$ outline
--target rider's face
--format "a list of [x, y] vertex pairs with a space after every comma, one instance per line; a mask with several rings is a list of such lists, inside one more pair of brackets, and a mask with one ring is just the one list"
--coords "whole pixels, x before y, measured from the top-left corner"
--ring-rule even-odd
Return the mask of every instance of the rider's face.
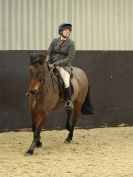
[[63, 36], [67, 38], [69, 37], [71, 32], [70, 31], [70, 30], [66, 28], [66, 29], [63, 30]]

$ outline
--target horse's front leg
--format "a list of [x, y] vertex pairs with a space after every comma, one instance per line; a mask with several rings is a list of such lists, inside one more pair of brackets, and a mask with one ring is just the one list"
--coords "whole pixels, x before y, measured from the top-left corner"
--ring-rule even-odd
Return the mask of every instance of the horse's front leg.
[[[30, 146], [30, 147], [26, 153], [26, 155], [32, 155], [36, 146], [36, 145], [38, 141], [39, 136], [40, 138], [40, 134], [41, 130], [36, 128], [36, 129], [33, 136], [33, 140]], [[41, 142], [40, 141], [40, 143], [41, 143]]]
[[[36, 110], [31, 110], [32, 116], [32, 125], [33, 137], [34, 139], [36, 128], [36, 123], [38, 114], [34, 111]], [[40, 135], [38, 138], [37, 136], [36, 146], [37, 148], [42, 147], [42, 142], [40, 141], [41, 137]]]
[[[41, 136], [40, 135], [37, 137], [36, 144], [37, 149], [38, 148], [42, 147], [42, 142], [39, 140], [41, 140]], [[36, 132], [36, 126], [34, 122], [32, 122], [32, 127], [33, 135], [33, 140], [35, 135], [36, 136], [35, 134]]]

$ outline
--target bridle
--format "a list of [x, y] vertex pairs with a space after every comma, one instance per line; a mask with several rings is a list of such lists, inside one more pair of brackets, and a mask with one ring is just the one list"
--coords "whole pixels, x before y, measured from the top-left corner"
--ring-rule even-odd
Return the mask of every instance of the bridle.
[[[40, 86], [39, 86], [38, 90], [34, 93], [32, 93], [28, 91], [26, 94], [26, 96], [30, 96], [28, 95], [31, 94], [37, 96], [37, 94], [38, 94], [40, 89], [42, 88], [44, 84], [47, 80], [48, 80], [49, 74], [50, 76], [53, 71], [55, 67], [53, 65], [50, 69], [49, 71], [49, 63], [48, 61], [45, 61], [43, 64], [41, 77], [40, 81], [34, 80], [36, 79], [31, 79], [32, 82], [32, 80], [38, 82]], [[48, 68], [49, 72], [46, 78], [45, 75], [46, 75], [45, 72], [47, 66]]]

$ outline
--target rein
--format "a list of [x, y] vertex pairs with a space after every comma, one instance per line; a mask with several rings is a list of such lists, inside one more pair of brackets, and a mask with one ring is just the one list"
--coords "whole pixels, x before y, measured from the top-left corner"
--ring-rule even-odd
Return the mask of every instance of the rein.
[[[52, 69], [49, 71], [49, 74], [47, 74], [51, 76], [51, 79], [52, 79], [52, 84], [55, 91], [55, 87], [54, 86], [53, 79], [56, 83], [58, 85], [58, 83], [57, 80], [53, 77], [53, 75], [56, 75], [53, 73], [53, 70], [56, 68], [54, 66], [52, 66]], [[49, 65], [49, 63], [46, 64]], [[49, 68], [49, 67], [48, 67]], [[53, 73], [53, 74], [52, 74]]]

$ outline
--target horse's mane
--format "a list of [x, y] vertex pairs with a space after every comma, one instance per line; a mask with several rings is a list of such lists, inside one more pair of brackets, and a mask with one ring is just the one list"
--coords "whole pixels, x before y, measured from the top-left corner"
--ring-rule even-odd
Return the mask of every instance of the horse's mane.
[[40, 64], [43, 65], [46, 57], [46, 52], [42, 51], [33, 51], [30, 55], [30, 64], [32, 65], [36, 64]]

